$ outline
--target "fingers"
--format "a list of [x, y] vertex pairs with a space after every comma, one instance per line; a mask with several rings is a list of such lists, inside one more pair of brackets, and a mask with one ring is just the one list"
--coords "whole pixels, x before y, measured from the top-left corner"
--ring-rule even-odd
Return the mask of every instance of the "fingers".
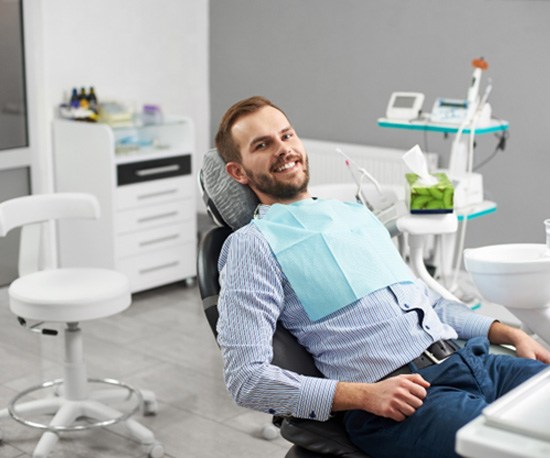
[[423, 378], [420, 374], [405, 374], [401, 376], [408, 378], [415, 383], [416, 383], [424, 387], [424, 388], [428, 388], [431, 384]]
[[544, 350], [539, 353], [534, 353], [533, 358], [531, 359], [536, 359], [544, 363], [549, 364], [550, 364], [550, 352], [547, 351], [543, 349]]
[[517, 346], [516, 351], [517, 355], [524, 358], [535, 359], [545, 363], [550, 364], [550, 351], [549, 351], [537, 342], [533, 340], [529, 340], [526, 344]]
[[389, 379], [395, 384], [391, 399], [386, 413], [388, 417], [396, 421], [402, 421], [415, 413], [418, 408], [422, 406], [424, 398], [427, 396], [427, 389], [430, 384], [418, 374], [399, 375], [393, 379]]

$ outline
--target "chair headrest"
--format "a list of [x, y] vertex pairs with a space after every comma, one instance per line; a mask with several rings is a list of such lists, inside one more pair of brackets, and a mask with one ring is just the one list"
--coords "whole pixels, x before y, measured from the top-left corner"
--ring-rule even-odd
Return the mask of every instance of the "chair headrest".
[[235, 230], [247, 224], [252, 220], [255, 209], [259, 203], [259, 199], [250, 188], [239, 183], [228, 175], [225, 168], [225, 163], [215, 148], [206, 153], [204, 157], [203, 165], [199, 175], [199, 181], [202, 193], [203, 200], [206, 206], [207, 211], [217, 225], [224, 226], [228, 226], [232, 229]]

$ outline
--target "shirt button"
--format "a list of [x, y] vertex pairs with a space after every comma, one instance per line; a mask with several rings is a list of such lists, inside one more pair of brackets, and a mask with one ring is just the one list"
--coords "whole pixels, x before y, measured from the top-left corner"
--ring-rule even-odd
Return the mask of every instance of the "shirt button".
[[276, 412], [276, 410], [271, 408], [267, 411], [271, 414], [274, 415]]
[[313, 419], [316, 418], [316, 415], [314, 411], [313, 411], [309, 414], [309, 418]]
[[410, 305], [406, 303], [402, 305], [404, 306], [403, 307], [407, 309], [410, 308]]
[[426, 330], [430, 330], [430, 326], [428, 325], [426, 325], [425, 328]]

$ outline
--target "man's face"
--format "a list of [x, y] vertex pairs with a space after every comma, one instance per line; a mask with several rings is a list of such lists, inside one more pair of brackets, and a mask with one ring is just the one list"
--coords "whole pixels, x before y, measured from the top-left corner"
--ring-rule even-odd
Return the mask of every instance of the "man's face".
[[232, 129], [232, 135], [241, 152], [242, 163], [230, 162], [226, 167], [229, 174], [242, 184], [248, 185], [258, 196], [262, 203], [271, 204], [277, 202], [288, 203], [308, 197], [307, 187], [309, 179], [308, 164], [307, 156], [301, 141], [283, 113], [273, 107], [267, 106], [255, 112], [244, 116], [235, 123]]

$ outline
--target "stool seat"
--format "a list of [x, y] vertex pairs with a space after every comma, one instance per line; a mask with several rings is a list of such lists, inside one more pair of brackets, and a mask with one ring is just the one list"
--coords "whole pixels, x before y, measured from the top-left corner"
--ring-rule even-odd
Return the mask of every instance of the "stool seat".
[[129, 307], [131, 300], [129, 282], [126, 276], [118, 272], [110, 270], [97, 268], [62, 268], [35, 272], [17, 279], [9, 286], [10, 309], [16, 315], [26, 319], [53, 322], [77, 322], [102, 318], [117, 314]]

